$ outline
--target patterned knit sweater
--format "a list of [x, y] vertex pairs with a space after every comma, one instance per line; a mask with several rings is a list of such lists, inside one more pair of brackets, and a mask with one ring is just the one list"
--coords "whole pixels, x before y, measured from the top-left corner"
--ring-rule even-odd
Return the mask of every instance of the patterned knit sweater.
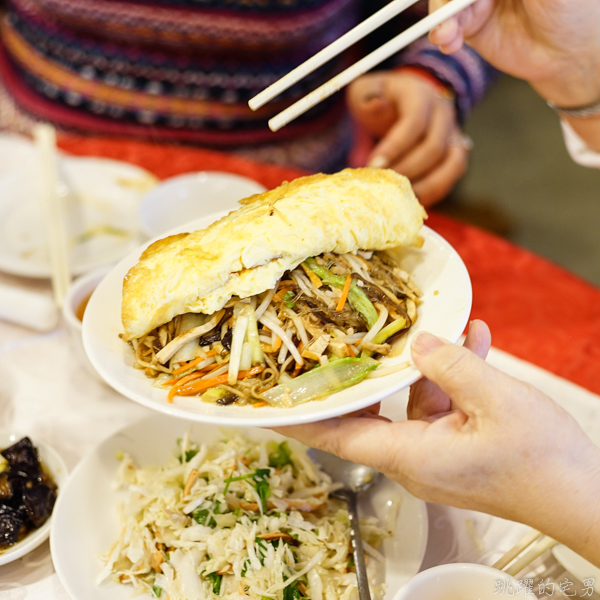
[[[268, 129], [267, 119], [356, 60], [361, 47], [344, 53], [258, 111], [249, 110], [247, 100], [344, 33], [379, 6], [372, 0], [12, 0], [1, 28], [0, 73], [3, 83], [19, 107], [35, 117], [53, 122], [59, 127], [94, 133], [144, 136], [159, 140], [178, 140], [225, 148], [246, 148], [253, 152], [266, 151], [257, 157], [316, 170], [328, 170], [342, 166], [351, 138], [340, 93], [275, 134]], [[434, 74], [455, 91], [460, 119], [464, 119], [490, 82], [493, 71], [468, 47], [452, 57], [444, 56], [424, 38], [396, 57], [393, 63], [419, 66]], [[396, 32], [422, 16], [417, 9], [394, 24]]]

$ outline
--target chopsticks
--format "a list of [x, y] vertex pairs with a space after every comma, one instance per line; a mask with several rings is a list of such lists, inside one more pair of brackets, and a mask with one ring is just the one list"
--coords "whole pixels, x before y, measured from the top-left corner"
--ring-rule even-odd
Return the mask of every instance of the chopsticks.
[[[435, 27], [473, 3], [476, 0], [452, 0], [450, 2], [418, 22], [379, 48], [360, 60], [284, 110], [269, 121], [270, 129], [275, 132], [317, 104], [425, 34]], [[327, 61], [335, 56], [378, 27], [416, 2], [416, 0], [393, 0], [391, 3], [329, 45], [307, 61], [261, 92], [249, 101], [250, 109], [256, 110]]]
[[[544, 535], [536, 530], [531, 530], [495, 563], [492, 566], [497, 569], [503, 570], [510, 575], [514, 576], [520, 572], [526, 567], [552, 547], [557, 544], [556, 540]], [[520, 554], [531, 547], [524, 555]]]
[[39, 151], [41, 161], [43, 190], [41, 197], [42, 211], [45, 225], [53, 291], [56, 305], [61, 308], [71, 279], [68, 260], [67, 240], [64, 221], [63, 198], [59, 195], [56, 148], [56, 134], [54, 128], [48, 124], [37, 124], [34, 128], [34, 138]]

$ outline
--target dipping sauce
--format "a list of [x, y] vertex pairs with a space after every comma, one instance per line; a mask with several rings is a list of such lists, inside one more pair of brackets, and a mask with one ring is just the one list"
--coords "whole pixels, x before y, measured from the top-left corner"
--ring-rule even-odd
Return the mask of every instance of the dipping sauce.
[[36, 449], [29, 438], [25, 437], [0, 453], [3, 458], [0, 461], [0, 552], [9, 548], [22, 540], [29, 532], [42, 526], [51, 515], [57, 496], [57, 486], [53, 479], [44, 469]]
[[92, 290], [81, 302], [80, 302], [75, 311], [76, 318], [80, 321], [82, 321], [84, 314], [85, 310], [93, 292]]

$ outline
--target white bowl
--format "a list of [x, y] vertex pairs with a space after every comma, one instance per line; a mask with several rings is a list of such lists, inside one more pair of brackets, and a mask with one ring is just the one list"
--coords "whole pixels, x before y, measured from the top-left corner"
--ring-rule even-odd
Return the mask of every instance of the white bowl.
[[255, 194], [264, 192], [266, 188], [252, 179], [231, 173], [206, 171], [185, 174], [167, 179], [150, 191], [142, 200], [139, 212], [140, 227], [150, 239], [180, 225], [219, 211], [230, 211], [239, 207], [238, 201]]
[[63, 319], [67, 329], [74, 353], [88, 373], [100, 381], [104, 381], [99, 376], [96, 370], [91, 364], [84, 350], [82, 336], [82, 323], [81, 318], [83, 314], [82, 308], [87, 302], [98, 285], [112, 268], [112, 266], [104, 266], [93, 270], [86, 274], [74, 280], [68, 289], [63, 303], [62, 312]]
[[[6, 564], [20, 558], [36, 548], [48, 538], [50, 533], [52, 516], [40, 527], [33, 530], [21, 541], [7, 549], [0, 551], [0, 565]], [[51, 447], [31, 437], [29, 437], [36, 448], [45, 468], [57, 485], [59, 496], [66, 483], [68, 476], [68, 470], [60, 455]], [[0, 430], [0, 449], [6, 449], [27, 435], [26, 433], [4, 430]]]
[[[520, 588], [516, 579], [506, 573], [489, 566], [467, 563], [456, 563], [437, 566], [421, 572], [404, 585], [396, 594], [393, 600], [497, 600], [499, 596], [510, 595], [515, 597]], [[533, 594], [525, 596], [523, 591], [523, 598], [527, 597], [536, 598]]]

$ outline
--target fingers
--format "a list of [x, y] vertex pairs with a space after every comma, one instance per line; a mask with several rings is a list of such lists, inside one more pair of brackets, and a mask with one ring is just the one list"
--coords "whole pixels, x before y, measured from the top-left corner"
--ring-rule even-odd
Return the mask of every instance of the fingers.
[[[420, 419], [431, 418], [436, 415], [445, 414], [453, 408], [450, 398], [433, 382], [426, 379], [422, 379], [411, 387], [407, 409], [407, 415], [409, 419]], [[464, 347], [470, 350], [484, 360], [487, 356], [491, 343], [490, 331], [486, 323], [475, 319], [469, 326], [469, 330], [464, 343]]]
[[378, 139], [384, 136], [397, 120], [398, 116], [396, 107], [391, 101], [385, 89], [384, 74], [374, 74], [361, 77], [353, 82], [348, 88], [346, 95], [346, 102], [352, 116], [368, 131], [370, 135]]
[[[495, 8], [496, 0], [479, 0], [453, 17], [445, 21], [431, 31], [429, 35], [430, 41], [439, 47], [443, 53], [448, 54], [455, 52], [461, 48], [465, 40], [473, 44], [473, 39], [485, 28], [492, 18]], [[429, 6], [431, 13], [442, 7], [449, 0], [430, 0]]]
[[464, 40], [462, 29], [460, 28], [458, 19], [454, 17], [439, 25], [430, 32], [429, 38], [432, 43], [438, 46], [441, 52], [445, 54], [450, 54], [457, 51], [462, 47]]
[[[412, 357], [417, 367], [428, 380], [436, 385], [459, 407], [469, 415], [477, 415], [488, 414], [496, 410], [500, 402], [500, 396], [507, 376], [488, 365], [483, 359], [467, 349], [450, 344], [428, 333], [421, 333], [414, 338], [412, 345]], [[472, 342], [481, 351], [485, 351], [489, 338], [489, 333], [484, 326], [478, 325]]]
[[[446, 100], [436, 98], [436, 100], [423, 141], [419, 143], [397, 162], [392, 165], [393, 169], [404, 175], [414, 182], [422, 178], [427, 174], [436, 169], [444, 160], [449, 148], [451, 133], [456, 126], [456, 118], [455, 109], [452, 103]], [[455, 178], [451, 183], [455, 183]]]
[[425, 175], [422, 179], [412, 182], [413, 189], [422, 204], [427, 207], [437, 202], [445, 197], [450, 191], [455, 184], [464, 174], [467, 168], [468, 150], [463, 144], [449, 146], [448, 151], [443, 161], [436, 168]]
[[398, 480], [397, 465], [415, 444], [418, 437], [427, 427], [427, 422], [417, 421], [391, 423], [387, 421], [371, 418], [336, 418], [309, 424], [276, 428], [278, 433], [298, 440], [308, 445], [331, 453], [351, 461], [370, 466], [381, 472]]

